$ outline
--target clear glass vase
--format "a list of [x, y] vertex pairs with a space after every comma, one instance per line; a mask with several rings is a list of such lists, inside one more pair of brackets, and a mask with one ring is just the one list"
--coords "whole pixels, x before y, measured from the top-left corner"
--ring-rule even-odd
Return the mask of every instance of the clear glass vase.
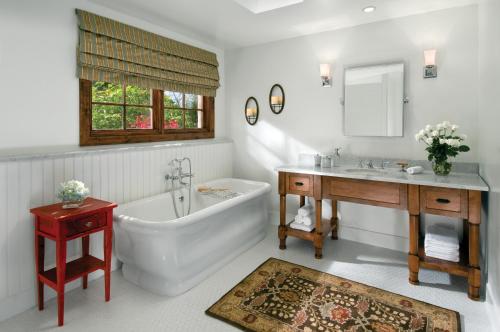
[[440, 176], [444, 176], [448, 175], [451, 171], [452, 167], [452, 164], [446, 160], [444, 161], [438, 161], [440, 162], [434, 161], [432, 167], [435, 174]]
[[79, 208], [84, 203], [85, 199], [84, 197], [83, 199], [75, 201], [62, 201], [62, 208], [65, 209], [70, 209]]

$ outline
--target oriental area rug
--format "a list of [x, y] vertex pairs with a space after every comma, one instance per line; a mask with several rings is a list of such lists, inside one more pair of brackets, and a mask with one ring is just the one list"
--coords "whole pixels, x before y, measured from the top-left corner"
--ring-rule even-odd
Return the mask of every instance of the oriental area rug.
[[341, 331], [356, 332], [361, 331], [394, 332], [398, 331], [455, 332], [460, 331], [460, 316], [458, 312], [436, 306], [366, 285], [274, 258], [270, 258], [255, 270], [206, 311], [209, 315], [246, 331], [308, 331]]

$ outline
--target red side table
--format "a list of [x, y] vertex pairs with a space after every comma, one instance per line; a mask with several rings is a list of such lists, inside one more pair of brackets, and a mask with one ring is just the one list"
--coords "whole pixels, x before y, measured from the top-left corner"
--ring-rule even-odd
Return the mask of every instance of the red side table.
[[[118, 204], [91, 198], [87, 198], [81, 207], [73, 209], [62, 209], [61, 203], [31, 209], [30, 211], [35, 217], [35, 256], [38, 290], [38, 304], [39, 310], [43, 310], [44, 302], [44, 284], [52, 288], [57, 292], [58, 312], [58, 325], [62, 326], [64, 322], [64, 294], [65, 284], [82, 277], [82, 288], [87, 289], [88, 274], [100, 269], [105, 272], [105, 302], [110, 300], [110, 283], [112, 239], [113, 210]], [[104, 261], [89, 254], [89, 235], [104, 230]], [[45, 245], [45, 237], [56, 242], [56, 267], [46, 271], [44, 267]], [[67, 241], [82, 237], [82, 257], [67, 263], [66, 258]]]

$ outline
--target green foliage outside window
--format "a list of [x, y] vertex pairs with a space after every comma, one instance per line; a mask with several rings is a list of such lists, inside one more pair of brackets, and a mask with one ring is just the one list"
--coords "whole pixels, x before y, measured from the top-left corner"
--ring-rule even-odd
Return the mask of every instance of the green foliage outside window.
[[[123, 116], [125, 115], [127, 129], [152, 129], [152, 91], [134, 86], [126, 86], [124, 96], [124, 87], [120, 85], [103, 82], [93, 82], [92, 87], [92, 128], [95, 130], [116, 130], [123, 129]], [[164, 105], [165, 113], [164, 128], [174, 129], [191, 128], [198, 128], [198, 111], [184, 111], [182, 108], [187, 108], [195, 110], [198, 108], [198, 96], [173, 92], [164, 92]], [[103, 103], [122, 104], [120, 105], [112, 105], [94, 104], [96, 103]], [[183, 123], [183, 113], [185, 112], [185, 123]]]

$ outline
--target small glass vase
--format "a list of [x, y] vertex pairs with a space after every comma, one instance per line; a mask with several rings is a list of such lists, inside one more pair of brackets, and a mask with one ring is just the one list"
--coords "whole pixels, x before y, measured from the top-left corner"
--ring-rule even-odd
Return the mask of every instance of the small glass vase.
[[83, 198], [83, 199], [75, 201], [63, 201], [62, 204], [62, 208], [65, 209], [73, 209], [78, 208], [84, 204], [85, 198]]
[[452, 164], [446, 160], [444, 161], [442, 161], [438, 162], [434, 161], [432, 167], [435, 174], [439, 176], [447, 176], [451, 172]]

